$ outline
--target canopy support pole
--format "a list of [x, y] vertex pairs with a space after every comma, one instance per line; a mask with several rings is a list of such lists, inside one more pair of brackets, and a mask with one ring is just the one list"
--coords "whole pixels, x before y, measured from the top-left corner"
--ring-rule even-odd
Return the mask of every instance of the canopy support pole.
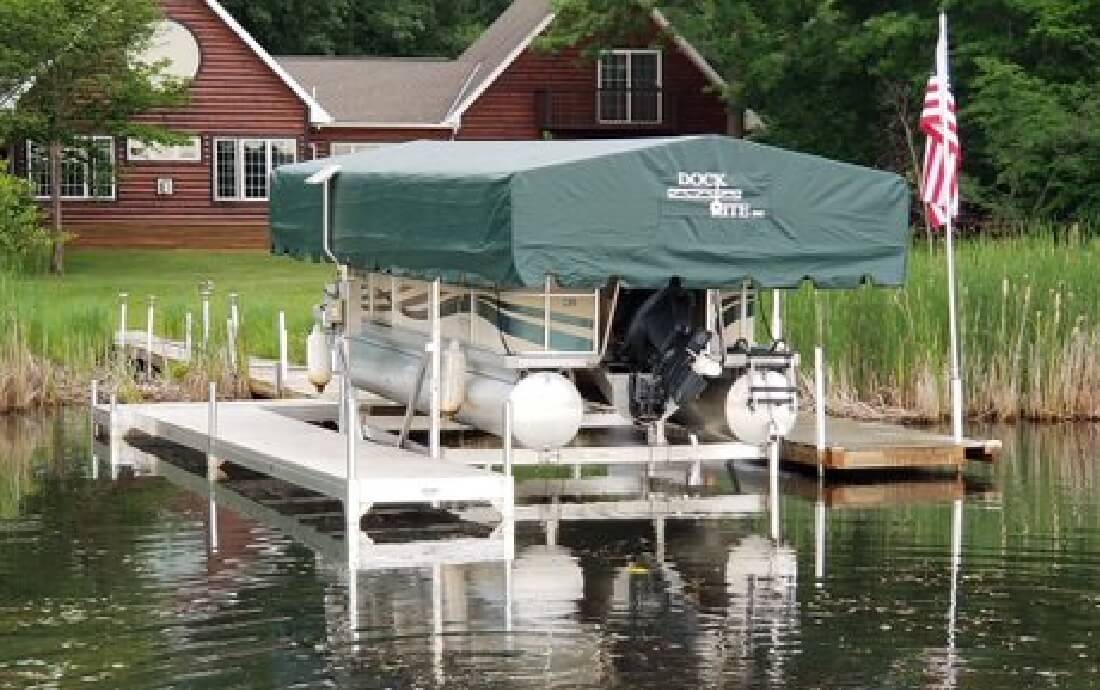
[[773, 342], [782, 339], [783, 335], [783, 292], [777, 289], [772, 291], [773, 298], [772, 305], [771, 337]]

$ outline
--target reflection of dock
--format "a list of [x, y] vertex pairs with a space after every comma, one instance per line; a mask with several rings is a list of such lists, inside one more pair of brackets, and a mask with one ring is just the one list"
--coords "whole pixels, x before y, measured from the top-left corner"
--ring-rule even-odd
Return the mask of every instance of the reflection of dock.
[[826, 471], [912, 469], [957, 469], [963, 467], [968, 459], [992, 461], [1000, 451], [1001, 442], [966, 439], [959, 446], [951, 437], [933, 432], [891, 424], [834, 418], [827, 418], [824, 449], [818, 449], [813, 416], [803, 415], [784, 443], [783, 457], [786, 461], [814, 469], [820, 463]]

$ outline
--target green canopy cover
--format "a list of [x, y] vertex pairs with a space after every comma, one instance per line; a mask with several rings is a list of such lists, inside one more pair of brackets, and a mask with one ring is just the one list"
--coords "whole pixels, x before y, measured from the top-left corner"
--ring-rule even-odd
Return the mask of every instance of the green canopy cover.
[[852, 287], [866, 281], [893, 286], [904, 282], [909, 235], [909, 189], [896, 175], [718, 135], [676, 138], [572, 141], [419, 141], [352, 155], [281, 167], [275, 172], [270, 200], [273, 252], [321, 257], [321, 186], [305, 184], [308, 177], [328, 165], [341, 166], [331, 183], [332, 249], [341, 262], [359, 268], [455, 282], [541, 288], [548, 273], [562, 286], [596, 288], [616, 276], [632, 287], [657, 287], [678, 276], [688, 287], [736, 287], [747, 279], [761, 287], [795, 287], [807, 278], [820, 287]]

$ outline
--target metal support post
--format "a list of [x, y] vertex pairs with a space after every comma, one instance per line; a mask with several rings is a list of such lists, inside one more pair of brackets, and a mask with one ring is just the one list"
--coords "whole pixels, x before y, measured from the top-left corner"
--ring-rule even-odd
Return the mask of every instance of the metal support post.
[[217, 410], [217, 383], [211, 380], [208, 384], [207, 454], [207, 477], [209, 482], [213, 483], [216, 479], [216, 464]]
[[185, 315], [184, 338], [184, 355], [185, 359], [189, 364], [193, 359], [193, 338], [192, 334], [193, 328], [193, 317], [192, 312], [187, 311]]
[[111, 480], [117, 479], [121, 440], [118, 426], [118, 403], [117, 392], [113, 391], [110, 396], [110, 404], [109, 427], [108, 431], [109, 435], [109, 457]]
[[125, 349], [126, 345], [127, 329], [128, 293], [124, 292], [119, 292], [119, 307], [120, 311], [119, 322], [118, 343], [119, 347]]
[[153, 375], [153, 347], [156, 297], [151, 295], [148, 297], [146, 335], [146, 376], [151, 379]]
[[818, 473], [820, 478], [824, 473], [824, 455], [827, 443], [826, 428], [826, 407], [824, 349], [820, 346], [816, 346], [814, 352], [815, 420], [815, 438], [818, 463]]
[[99, 393], [98, 386], [98, 380], [94, 379], [91, 381], [90, 402], [91, 406], [89, 415], [90, 425], [90, 446], [89, 444], [91, 459], [91, 478], [94, 480], [98, 479], [98, 459], [95, 453], [95, 445], [97, 433], [96, 409], [97, 411]]
[[750, 291], [750, 287], [748, 281], [743, 281], [741, 287], [739, 307], [739, 314], [738, 333], [739, 337], [748, 341], [752, 340], [752, 333], [748, 332], [749, 309], [748, 302]]
[[211, 334], [211, 308], [210, 303], [213, 292], [213, 283], [209, 280], [200, 285], [201, 308], [202, 324], [202, 345], [204, 350], [209, 349]]
[[430, 386], [430, 429], [429, 452], [430, 457], [437, 459], [441, 457], [441, 425], [442, 403], [441, 397], [442, 369], [441, 297], [441, 281], [437, 278], [431, 283], [430, 306], [431, 341], [430, 346], [431, 357]]
[[826, 523], [827, 515], [825, 502], [820, 495], [815, 504], [815, 579], [816, 580], [819, 587], [825, 575], [825, 567]]
[[772, 540], [777, 543], [780, 537], [779, 522], [779, 485], [778, 481], [779, 467], [779, 449], [780, 441], [774, 421], [769, 426], [768, 440], [769, 482], [769, 506], [770, 532]]
[[226, 324], [227, 336], [227, 353], [230, 370], [235, 373], [238, 371], [237, 362], [237, 352], [236, 333], [232, 318], [227, 318]]
[[349, 380], [344, 387], [344, 397], [340, 406], [344, 408], [345, 426], [346, 458], [345, 537], [347, 544], [347, 552], [349, 575], [356, 572], [359, 558], [360, 516], [360, 502], [357, 466], [357, 446], [360, 438], [358, 402], [356, 392]]
[[240, 320], [239, 293], [229, 293], [230, 307], [230, 318], [233, 324], [234, 332], [239, 334], [241, 318]]
[[502, 450], [503, 470], [506, 477], [512, 477], [512, 471], [514, 451], [513, 431], [514, 417], [513, 403], [509, 398], [504, 404], [502, 430], [503, 430], [502, 441]]
[[773, 298], [772, 305], [771, 338], [773, 342], [782, 339], [783, 335], [783, 292], [777, 289], [772, 291]]
[[278, 386], [277, 394], [281, 397], [286, 386], [289, 376], [288, 332], [287, 332], [285, 312], [280, 310], [278, 320], [279, 354], [279, 358], [277, 378]]
[[543, 328], [544, 332], [543, 337], [543, 344], [545, 352], [551, 350], [551, 320], [552, 316], [551, 297], [552, 278], [549, 274], [544, 277], [543, 312], [544, 321]]

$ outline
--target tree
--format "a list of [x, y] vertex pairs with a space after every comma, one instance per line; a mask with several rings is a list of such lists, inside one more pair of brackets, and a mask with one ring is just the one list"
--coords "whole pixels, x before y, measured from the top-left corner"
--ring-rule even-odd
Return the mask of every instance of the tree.
[[19, 21], [18, 29], [0, 48], [0, 78], [14, 85], [18, 98], [14, 108], [3, 111], [4, 131], [46, 145], [48, 152], [54, 250], [50, 270], [60, 274], [63, 269], [62, 171], [66, 158], [95, 166], [98, 151], [85, 135], [131, 136], [158, 143], [176, 143], [179, 137], [161, 127], [135, 121], [135, 116], [156, 108], [176, 106], [185, 101], [187, 85], [164, 74], [166, 63], [148, 64], [140, 58], [149, 46], [162, 15], [156, 0], [4, 0], [0, 24], [12, 33], [10, 21]]

